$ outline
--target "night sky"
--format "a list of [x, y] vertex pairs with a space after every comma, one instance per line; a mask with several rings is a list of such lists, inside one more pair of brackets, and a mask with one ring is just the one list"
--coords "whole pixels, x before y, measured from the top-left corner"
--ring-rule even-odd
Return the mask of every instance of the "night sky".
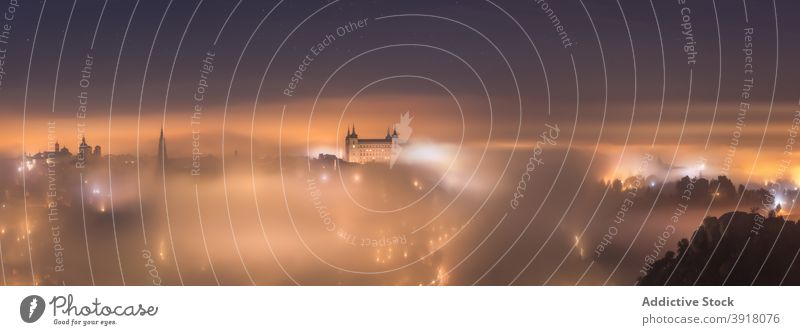
[[[423, 76], [437, 80], [467, 105], [478, 107], [465, 113], [477, 123], [488, 122], [489, 97], [499, 141], [513, 141], [520, 124], [524, 140], [528, 126], [550, 120], [572, 125], [577, 118], [576, 144], [592, 148], [600, 140], [602, 146], [623, 147], [632, 121], [628, 146], [656, 144], [667, 148], [658, 153], [665, 156], [676, 145], [686, 115], [681, 149], [693, 154], [707, 150], [695, 146], [710, 137], [711, 145], [726, 146], [738, 107], [744, 60], [744, 28], [753, 27], [754, 85], [745, 146], [757, 146], [769, 115], [771, 124], [788, 121], [799, 97], [792, 83], [798, 71], [790, 62], [798, 57], [797, 31], [790, 14], [800, 9], [790, 0], [773, 3], [693, 1], [684, 6], [675, 1], [572, 1], [548, 4], [572, 42], [566, 49], [553, 24], [538, 2], [430, 1], [262, 2], [204, 1], [200, 2], [134, 1], [52, 1], [48, 3], [23, 1], [17, 9], [6, 54], [1, 99], [5, 115], [3, 150], [7, 155], [18, 155], [22, 149], [22, 119], [28, 134], [35, 134], [48, 119], [61, 120], [60, 134], [77, 144], [72, 123], [78, 103], [80, 72], [86, 55], [94, 57], [90, 91], [88, 136], [96, 142], [107, 143], [110, 126], [113, 146], [128, 153], [135, 138], [130, 124], [141, 114], [141, 130], [147, 143], [154, 141], [162, 119], [169, 135], [177, 141], [189, 131], [186, 125], [204, 56], [210, 51], [215, 54], [205, 105], [206, 134], [220, 136], [222, 115], [227, 111], [225, 131], [235, 137], [253, 121], [264, 144], [260, 154], [275, 154], [270, 147], [283, 104], [292, 123], [297, 116], [297, 130], [284, 134], [304, 142], [303, 130], [314, 100], [332, 105], [314, 113], [311, 137], [317, 145], [331, 146], [344, 129], [328, 124], [341, 116], [342, 105], [357, 91], [374, 80], [394, 76]], [[439, 140], [454, 140], [433, 124], [452, 121], [457, 112], [448, 93], [433, 82], [405, 77], [383, 81], [364, 90], [341, 121], [348, 123], [358, 122], [380, 134], [400, 110], [419, 109], [418, 125]], [[281, 94], [310, 48], [343, 25], [366, 18], [367, 26], [339, 38], [309, 65], [293, 97]], [[687, 7], [697, 61], [690, 66], [686, 61], [682, 8]], [[45, 149], [39, 136], [26, 136], [25, 152]], [[465, 132], [477, 141], [488, 135], [485, 128]], [[773, 135], [782, 136], [781, 132], [768, 132], [767, 144]], [[689, 99], [689, 75], [693, 86]]]

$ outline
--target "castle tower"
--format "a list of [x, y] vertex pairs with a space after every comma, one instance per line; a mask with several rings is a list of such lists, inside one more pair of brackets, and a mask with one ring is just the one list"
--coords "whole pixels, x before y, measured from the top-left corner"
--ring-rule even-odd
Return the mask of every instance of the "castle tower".
[[359, 153], [358, 144], [358, 138], [355, 129], [353, 124], [352, 133], [348, 127], [348, 133], [345, 139], [345, 160], [352, 162], [356, 161], [358, 158], [358, 151]]

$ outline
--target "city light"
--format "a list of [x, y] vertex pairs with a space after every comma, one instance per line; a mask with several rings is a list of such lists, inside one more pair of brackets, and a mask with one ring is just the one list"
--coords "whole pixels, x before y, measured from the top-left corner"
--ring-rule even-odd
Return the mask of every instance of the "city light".
[[782, 197], [778, 196], [776, 196], [774, 200], [775, 208], [779, 207], [777, 206], [782, 206], [783, 202], [784, 204], [784, 199]]

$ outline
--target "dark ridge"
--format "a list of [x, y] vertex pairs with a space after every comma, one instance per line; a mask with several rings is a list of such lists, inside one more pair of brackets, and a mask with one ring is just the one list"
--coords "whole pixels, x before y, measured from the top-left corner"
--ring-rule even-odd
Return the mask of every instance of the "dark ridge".
[[671, 250], [654, 263], [652, 269], [644, 276], [639, 278], [638, 285], [800, 285], [800, 266], [795, 259], [800, 247], [800, 225], [793, 221], [788, 221], [772, 212], [766, 217], [756, 213], [736, 212], [729, 212], [718, 218], [708, 216], [694, 234], [692, 242], [685, 238], [678, 242], [677, 254]]

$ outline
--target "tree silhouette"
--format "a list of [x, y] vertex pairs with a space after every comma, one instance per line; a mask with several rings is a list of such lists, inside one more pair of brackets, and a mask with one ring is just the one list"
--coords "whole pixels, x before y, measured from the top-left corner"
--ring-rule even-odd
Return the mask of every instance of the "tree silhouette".
[[[682, 238], [678, 243], [677, 255], [672, 252], [665, 253], [664, 257], [654, 262], [652, 269], [644, 276], [639, 279], [639, 285], [779, 285], [800, 285], [800, 264], [792, 264], [800, 249], [800, 225], [792, 221], [787, 221], [782, 217], [771, 217], [765, 218], [756, 213], [730, 212], [718, 218], [709, 216], [695, 232], [691, 241]], [[760, 229], [754, 229], [754, 224], [764, 222]]]

